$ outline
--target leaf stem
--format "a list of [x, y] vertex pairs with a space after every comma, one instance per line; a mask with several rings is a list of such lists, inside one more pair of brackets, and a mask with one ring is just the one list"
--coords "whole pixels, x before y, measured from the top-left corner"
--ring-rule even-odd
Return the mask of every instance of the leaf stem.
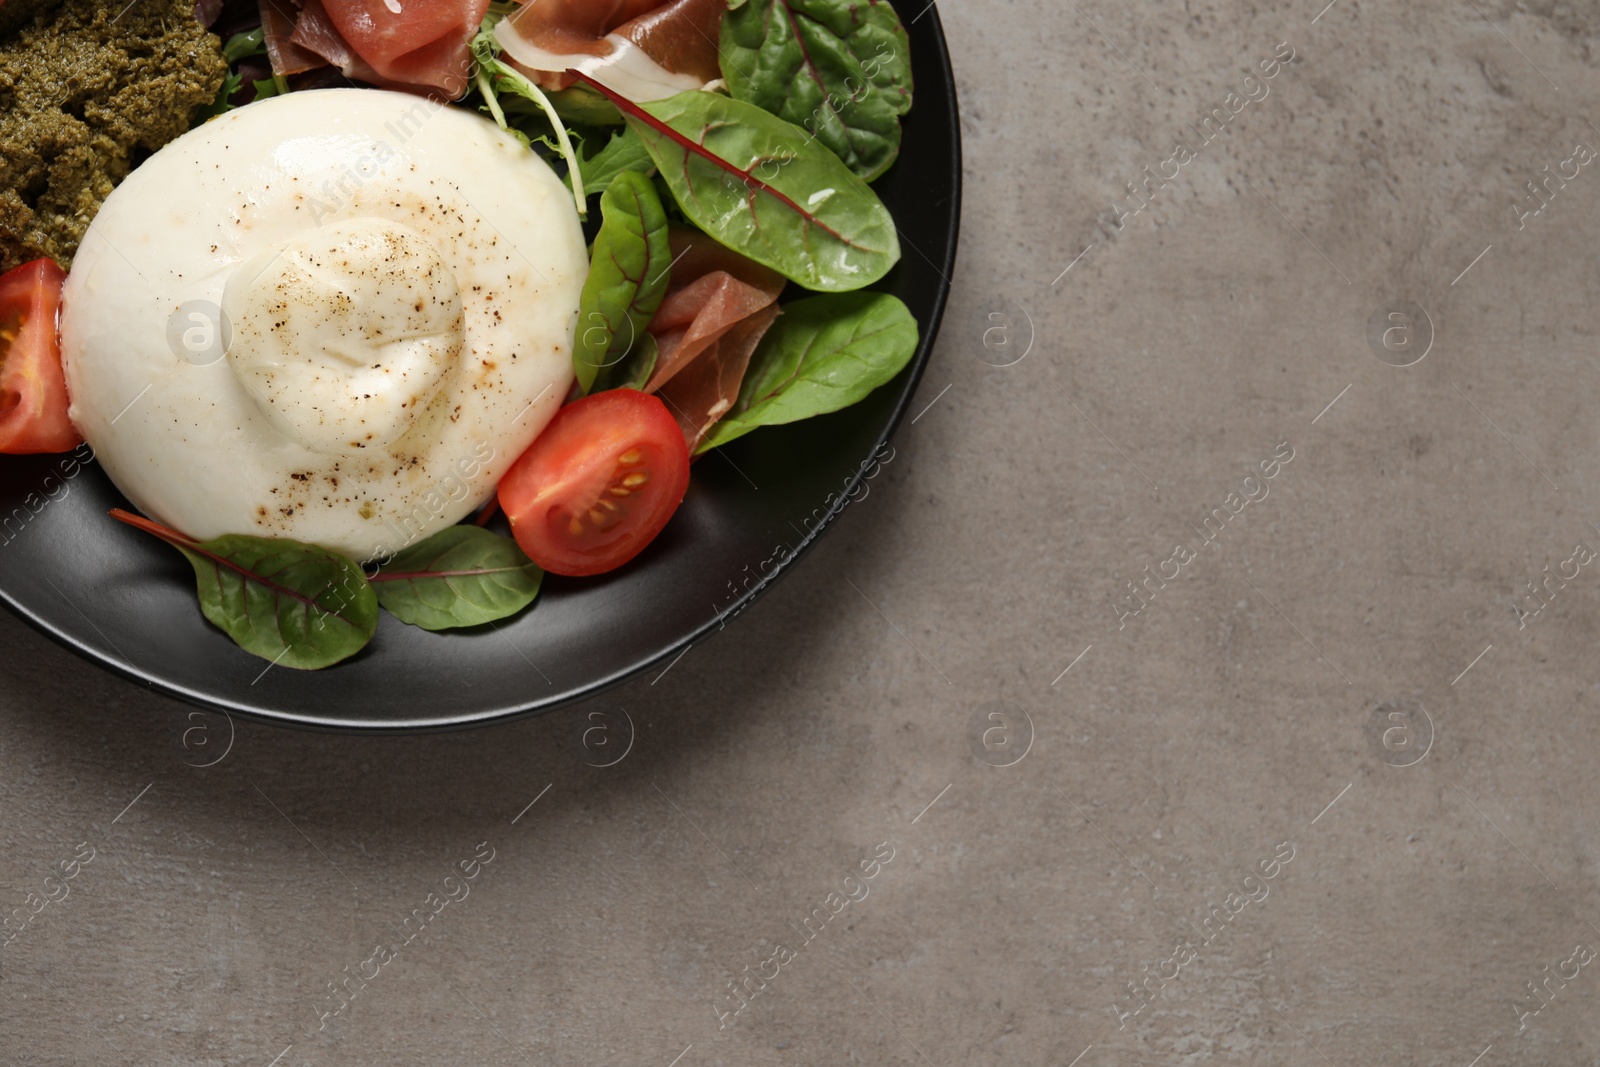
[[[499, 59], [494, 59], [495, 68], [494, 75], [505, 79], [516, 85], [521, 93], [529, 97], [544, 111], [556, 134], [561, 151], [569, 170], [575, 203], [580, 216], [587, 217], [587, 207], [581, 172], [581, 161], [572, 144], [565, 124], [548, 98], [538, 85]], [[479, 69], [481, 73], [483, 64], [480, 59]], [[498, 110], [497, 102], [493, 107]]]
[[175, 546], [192, 549], [198, 542], [170, 528], [121, 508], [111, 508], [109, 514], [112, 518], [157, 537]]
[[501, 129], [505, 130], [509, 128], [504, 112], [498, 101], [498, 95], [493, 89], [483, 65], [479, 63], [475, 76], [478, 87], [493, 117]]
[[369, 577], [368, 581], [374, 583], [386, 581], [406, 581], [422, 579], [439, 579], [455, 577], [477, 576], [516, 572], [524, 569], [524, 565], [445, 571], [418, 571], [390, 573], [381, 571], [377, 574]]
[[[279, 595], [285, 595], [311, 608], [316, 608], [351, 625], [355, 625], [342, 611], [323, 609], [316, 599], [255, 572], [216, 552], [204, 548], [201, 543], [168, 527], [120, 508], [112, 508], [108, 513], [115, 519], [154, 536], [182, 550], [194, 553], [218, 568], [228, 568], [248, 581], [254, 581]], [[332, 588], [331, 583], [322, 592]]]

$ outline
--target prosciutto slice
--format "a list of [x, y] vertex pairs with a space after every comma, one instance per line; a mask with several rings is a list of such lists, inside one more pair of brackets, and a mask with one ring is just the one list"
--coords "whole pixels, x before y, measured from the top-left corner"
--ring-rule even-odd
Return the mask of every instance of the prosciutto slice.
[[321, 57], [324, 62], [339, 68], [347, 77], [379, 85], [377, 72], [359, 57], [334, 24], [320, 0], [300, 0], [302, 9], [291, 38], [292, 43], [303, 50]]
[[431, 87], [453, 97], [465, 92], [472, 67], [469, 44], [487, 13], [489, 0], [321, 0], [335, 28], [380, 78], [379, 84]]
[[465, 92], [471, 70], [470, 41], [486, 13], [489, 0], [259, 0], [264, 34], [274, 71], [286, 76], [330, 64], [340, 69], [346, 77], [382, 87], [452, 98]]
[[692, 452], [717, 420], [732, 407], [756, 346], [780, 313], [776, 302], [786, 283], [780, 275], [725, 248], [699, 232], [675, 227], [668, 235], [674, 263], [667, 293], [648, 328], [658, 343], [659, 359], [644, 392], [658, 394], [678, 421]]
[[508, 57], [544, 89], [565, 89], [573, 83], [568, 68], [581, 70], [614, 91], [633, 101], [657, 100], [684, 90], [703, 88], [720, 77], [717, 43], [727, 0], [527, 0], [522, 10], [498, 23], [495, 36]]
[[260, 0], [260, 11], [264, 40], [273, 72], [286, 77], [327, 65], [328, 59], [316, 51], [296, 43], [293, 39], [301, 13], [298, 5], [289, 0]]

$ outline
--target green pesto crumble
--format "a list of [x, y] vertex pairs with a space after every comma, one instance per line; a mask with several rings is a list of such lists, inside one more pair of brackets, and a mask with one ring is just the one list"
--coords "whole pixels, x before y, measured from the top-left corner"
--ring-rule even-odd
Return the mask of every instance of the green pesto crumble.
[[78, 0], [59, 6], [26, 0], [10, 0], [29, 14], [20, 27], [0, 37], [0, 272], [47, 255], [66, 268], [103, 200], [139, 161], [188, 129], [196, 106], [212, 102], [228, 70], [218, 38], [195, 21], [192, 0]]

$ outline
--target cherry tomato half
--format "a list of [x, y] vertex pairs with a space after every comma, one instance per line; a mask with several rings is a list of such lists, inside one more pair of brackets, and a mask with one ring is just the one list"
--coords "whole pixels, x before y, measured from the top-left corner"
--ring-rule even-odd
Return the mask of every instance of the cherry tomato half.
[[0, 276], [0, 453], [51, 453], [72, 450], [81, 440], [68, 419], [68, 399], [61, 363], [57, 332], [57, 315], [65, 274], [55, 262], [47, 258], [31, 261]]
[[501, 480], [497, 493], [518, 544], [543, 570], [560, 575], [583, 576], [609, 571], [629, 561], [659, 534], [679, 505], [688, 486], [690, 457], [682, 431], [659, 398], [623, 388], [591, 395], [564, 406]]

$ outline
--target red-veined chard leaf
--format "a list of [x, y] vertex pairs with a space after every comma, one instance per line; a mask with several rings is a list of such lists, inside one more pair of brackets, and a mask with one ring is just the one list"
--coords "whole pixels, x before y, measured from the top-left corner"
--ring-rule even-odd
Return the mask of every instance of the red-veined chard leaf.
[[897, 297], [877, 293], [845, 293], [804, 298], [787, 305], [754, 354], [733, 409], [715, 425], [696, 451], [701, 452], [723, 445], [761, 426], [782, 424], [842, 409], [865, 398], [872, 390], [894, 378], [914, 354], [918, 340], [917, 320]]
[[628, 101], [577, 70], [571, 72], [611, 98], [638, 133], [683, 213], [712, 238], [811, 290], [830, 292], [857, 290], [882, 278], [900, 257], [899, 240], [892, 218], [880, 199], [839, 158], [804, 130], [752, 104], [697, 89], [641, 105]]
[[590, 271], [581, 292], [578, 324], [573, 356], [574, 372], [583, 391], [610, 388], [637, 378], [636, 362], [646, 359], [653, 365], [653, 347], [647, 351], [641, 342], [649, 336], [645, 330], [666, 293], [671, 260], [666, 213], [650, 178], [635, 171], [624, 171], [616, 175], [601, 198], [602, 223], [593, 247]]
[[318, 669], [343, 660], [366, 646], [376, 630], [379, 604], [360, 567], [345, 557], [321, 547], [288, 540], [232, 534], [200, 542], [152, 521], [120, 509], [111, 510], [112, 517], [158, 537], [180, 550], [194, 568], [202, 613], [246, 651], [281, 666], [299, 669]]
[[399, 620], [431, 631], [479, 625], [503, 619], [524, 609], [536, 598], [544, 574], [511, 539], [472, 524], [448, 527], [398, 554], [370, 579], [379, 603]]
[[734, 6], [723, 18], [719, 47], [721, 69], [731, 94], [808, 130], [866, 181], [875, 180], [894, 162], [901, 142], [900, 117], [911, 108], [912, 80], [908, 38], [899, 18], [889, 3], [863, 3], [859, 0], [749, 0]]

